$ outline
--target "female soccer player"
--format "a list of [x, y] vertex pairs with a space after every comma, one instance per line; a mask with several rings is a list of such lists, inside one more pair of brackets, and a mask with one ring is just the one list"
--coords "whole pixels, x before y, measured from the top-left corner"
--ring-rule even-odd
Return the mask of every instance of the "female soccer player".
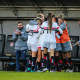
[[55, 63], [54, 59], [55, 61], [54, 56], [54, 51], [56, 47], [56, 43], [55, 32], [54, 30], [55, 28], [59, 30], [61, 35], [63, 32], [59, 27], [57, 24], [58, 23], [52, 22], [53, 16], [53, 14], [52, 13], [48, 13], [47, 19], [49, 20], [45, 22], [43, 22], [42, 27], [43, 29], [44, 27], [44, 33], [43, 38], [44, 42], [43, 40], [44, 52], [44, 64], [45, 68], [42, 70], [45, 71], [47, 70], [47, 49], [50, 48], [51, 52], [50, 66], [50, 72], [54, 72], [55, 69], [53, 68], [55, 64]]
[[67, 28], [67, 23], [65, 22], [63, 17], [62, 16], [61, 14], [58, 18], [58, 22], [59, 26], [63, 31], [63, 33], [61, 37], [60, 35], [60, 39], [62, 47], [62, 55], [65, 66], [68, 66], [64, 68], [66, 68], [66, 72], [74, 72], [72, 70], [72, 66], [71, 55], [71, 51], [72, 49], [70, 40]]
[[30, 39], [29, 43], [31, 47], [32, 53], [32, 57], [31, 70], [32, 68], [31, 72], [34, 72], [34, 68], [36, 61], [36, 56], [38, 48], [37, 45], [38, 39], [40, 35], [40, 33], [42, 29], [40, 29], [38, 25], [33, 26], [35, 27], [31, 27], [30, 31], [33, 33], [32, 37]]
[[[41, 46], [39, 41], [38, 39], [38, 43], [37, 46], [38, 44], [38, 48], [37, 61], [37, 72], [40, 72], [41, 68]], [[39, 17], [38, 17], [35, 19], [38, 24], [38, 27], [41, 28], [42, 23], [42, 19]], [[41, 32], [39, 39], [40, 39], [40, 38], [42, 34]]]
[[[56, 33], [59, 37], [56, 36], [56, 44], [55, 55], [56, 67], [57, 65], [56, 70], [60, 72], [61, 72], [62, 64], [62, 60], [59, 56], [59, 54], [62, 50], [61, 42], [60, 39], [59, 32], [56, 32]], [[58, 25], [58, 17], [55, 17], [55, 21]]]

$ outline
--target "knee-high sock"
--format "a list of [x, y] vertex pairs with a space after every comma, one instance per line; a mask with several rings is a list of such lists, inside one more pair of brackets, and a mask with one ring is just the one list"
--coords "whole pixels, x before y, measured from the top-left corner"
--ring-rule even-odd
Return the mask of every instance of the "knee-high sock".
[[55, 59], [57, 70], [58, 72], [59, 68], [59, 56], [56, 56]]
[[31, 66], [32, 70], [34, 70], [34, 68], [36, 61], [36, 57], [32, 57], [32, 61]]
[[71, 61], [71, 57], [67, 59], [69, 60], [68, 61], [69, 69], [72, 70], [73, 64], [72, 59]]
[[44, 63], [43, 64], [46, 69], [47, 67], [47, 54], [44, 54]]
[[44, 58], [42, 58], [41, 61], [41, 69], [45, 68], [44, 67], [43, 63], [44, 65]]
[[63, 69], [62, 68], [62, 58], [59, 58], [59, 70]]
[[37, 62], [37, 70], [40, 70], [41, 68], [41, 62]]
[[51, 56], [50, 63], [50, 70], [55, 70], [55, 60], [54, 56]]
[[64, 59], [64, 69], [69, 69], [68, 64], [68, 59], [66, 59], [68, 58]]

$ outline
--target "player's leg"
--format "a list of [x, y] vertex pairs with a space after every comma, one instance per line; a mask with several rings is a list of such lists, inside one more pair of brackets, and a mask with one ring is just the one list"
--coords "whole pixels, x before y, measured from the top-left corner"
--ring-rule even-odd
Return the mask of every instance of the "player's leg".
[[42, 54], [41, 65], [41, 69], [42, 71], [44, 67], [43, 63], [44, 65], [44, 51], [42, 49], [41, 54]]
[[61, 58], [59, 58], [59, 54], [61, 50], [62, 51], [61, 43], [56, 43], [55, 55], [55, 59], [58, 72], [59, 71], [61, 71], [61, 66], [62, 62], [61, 64]]
[[32, 57], [32, 51], [29, 51], [30, 55], [29, 54], [28, 65], [28, 71], [31, 71], [31, 67]]
[[31, 67], [32, 57], [31, 45], [29, 43], [28, 45], [28, 49], [30, 54], [28, 60], [28, 67], [27, 71], [31, 71]]
[[34, 68], [36, 63], [36, 56], [38, 48], [37, 49], [37, 44], [33, 44], [35, 45], [31, 45], [32, 55], [32, 57], [31, 68], [32, 69], [31, 72], [34, 72]]
[[64, 59], [64, 62], [67, 67], [66, 68], [66, 72], [69, 72], [69, 67], [72, 66], [71, 55], [72, 54], [70, 54], [72, 49], [70, 41], [66, 42], [62, 44], [63, 48], [63, 52], [65, 52], [67, 53], [63, 56], [67, 59]]
[[37, 71], [40, 71], [41, 69], [41, 47], [38, 47], [38, 52], [37, 63]]
[[50, 66], [50, 72], [55, 72], [55, 59], [54, 54], [56, 46], [56, 43], [52, 43], [54, 44], [50, 44], [51, 53]]
[[47, 67], [47, 48], [44, 48], [44, 64], [43, 64], [46, 69]]
[[69, 68], [69, 72], [73, 72], [73, 63], [71, 59], [71, 51], [68, 51], [67, 54], [68, 64]]

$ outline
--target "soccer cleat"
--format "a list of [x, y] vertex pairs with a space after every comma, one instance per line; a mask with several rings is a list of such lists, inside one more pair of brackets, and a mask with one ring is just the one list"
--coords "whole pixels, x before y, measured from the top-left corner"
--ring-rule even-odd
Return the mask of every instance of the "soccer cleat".
[[44, 67], [43, 72], [45, 72], [49, 69], [45, 68]]
[[73, 72], [73, 70], [69, 70], [69, 72]]
[[25, 69], [25, 72], [28, 72], [28, 69]]
[[31, 72], [34, 72], [34, 70], [31, 70]]
[[49, 72], [49, 70], [45, 71], [48, 72]]
[[61, 72], [61, 70], [58, 71]]
[[57, 71], [54, 70], [50, 70], [50, 73], [55, 72]]
[[31, 68], [28, 68], [28, 71], [31, 71]]
[[65, 72], [69, 72], [69, 69], [66, 69]]
[[37, 70], [37, 72], [43, 72], [41, 70]]

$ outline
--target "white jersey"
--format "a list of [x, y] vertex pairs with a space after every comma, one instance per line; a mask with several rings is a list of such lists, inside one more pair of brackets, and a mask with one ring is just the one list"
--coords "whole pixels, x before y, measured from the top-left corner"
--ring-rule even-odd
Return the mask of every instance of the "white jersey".
[[44, 30], [42, 30], [41, 34], [38, 41], [38, 47], [41, 47], [43, 42], [43, 34]]
[[39, 29], [38, 25], [35, 25], [34, 27], [30, 29], [33, 35], [32, 36], [30, 39], [30, 44], [33, 44], [38, 42], [39, 32], [38, 34], [40, 27]]
[[52, 29], [58, 29], [59, 27], [56, 22], [54, 22], [52, 23], [52, 27], [51, 34], [48, 26], [48, 21], [45, 22], [44, 21], [41, 27], [44, 28], [44, 34], [43, 32], [44, 36], [43, 35], [44, 42], [52, 43], [56, 42], [55, 33], [56, 32]]

